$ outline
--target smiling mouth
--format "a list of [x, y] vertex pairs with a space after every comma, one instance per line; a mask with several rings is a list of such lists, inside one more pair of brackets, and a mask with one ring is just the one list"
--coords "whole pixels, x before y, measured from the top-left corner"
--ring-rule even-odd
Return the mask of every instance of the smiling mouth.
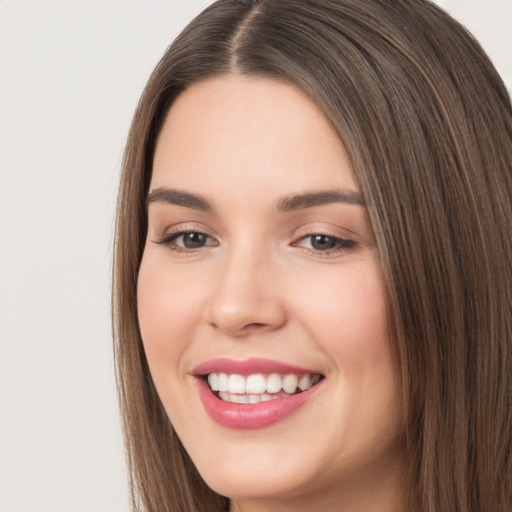
[[205, 378], [211, 391], [222, 401], [238, 404], [254, 404], [299, 394], [311, 388], [323, 379], [322, 374], [281, 374], [277, 373], [265, 374], [258, 373], [249, 375], [231, 374], [220, 372], [213, 372], [208, 374]]

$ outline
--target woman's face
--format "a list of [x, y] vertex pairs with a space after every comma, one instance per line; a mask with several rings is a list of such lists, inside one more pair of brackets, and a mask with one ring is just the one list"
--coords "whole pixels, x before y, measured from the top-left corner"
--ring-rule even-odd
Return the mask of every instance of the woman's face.
[[401, 411], [396, 369], [387, 332], [386, 305], [376, 247], [362, 198], [343, 145], [327, 119], [306, 95], [290, 84], [269, 79], [229, 76], [197, 83], [180, 95], [170, 110], [157, 143], [148, 203], [149, 228], [138, 281], [138, 308], [141, 333], [153, 380], [174, 428], [205, 481], [217, 492], [230, 497], [244, 510], [280, 510], [279, 504], [291, 505], [281, 510], [338, 510], [341, 503], [356, 502], [366, 511], [389, 509], [399, 472]]

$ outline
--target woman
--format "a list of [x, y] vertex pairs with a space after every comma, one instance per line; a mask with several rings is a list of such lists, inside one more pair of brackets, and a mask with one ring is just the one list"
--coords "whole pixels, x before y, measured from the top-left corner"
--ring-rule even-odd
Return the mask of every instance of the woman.
[[512, 113], [508, 93], [481, 48], [462, 27], [429, 2], [361, 0], [219, 0], [197, 17], [169, 48], [147, 84], [134, 119], [127, 146], [119, 196], [115, 262], [114, 311], [117, 371], [134, 503], [149, 511], [286, 511], [290, 510], [507, 512], [512, 509], [511, 282]]

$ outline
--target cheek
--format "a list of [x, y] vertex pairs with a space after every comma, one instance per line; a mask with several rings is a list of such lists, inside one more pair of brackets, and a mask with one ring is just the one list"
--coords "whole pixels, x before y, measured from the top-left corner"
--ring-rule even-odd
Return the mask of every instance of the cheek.
[[[317, 344], [330, 359], [333, 370], [333, 388], [337, 403], [342, 404], [333, 415], [348, 439], [358, 440], [365, 438], [377, 449], [379, 445], [395, 438], [401, 428], [401, 405], [399, 389], [399, 375], [388, 333], [387, 310], [385, 294], [376, 265], [361, 272], [340, 273], [338, 278], [326, 282], [322, 292], [317, 288], [311, 291], [322, 295], [322, 300], [311, 298], [303, 301], [303, 308], [310, 307], [308, 328], [315, 338]], [[358, 446], [358, 441], [354, 441], [354, 446]]]
[[142, 261], [138, 279], [137, 292], [138, 316], [142, 339], [147, 357], [153, 374], [160, 366], [167, 365], [173, 361], [179, 362], [179, 355], [186, 347], [187, 342], [193, 330], [198, 324], [198, 317], [200, 310], [198, 303], [200, 290], [176, 270], [172, 271], [165, 270], [165, 266], [155, 258], [150, 255], [144, 257]]
[[[388, 333], [387, 310], [385, 295], [377, 263], [353, 268], [336, 273], [328, 279], [319, 279], [309, 285], [306, 295], [296, 289], [296, 296], [302, 297], [297, 314], [301, 319], [310, 336], [321, 350], [329, 357], [339, 396], [346, 404], [350, 403], [351, 416], [359, 417], [363, 424], [372, 425], [386, 417], [394, 421], [398, 401], [399, 389], [398, 371]], [[304, 290], [306, 284], [300, 283]]]
[[387, 324], [387, 311], [384, 293], [377, 264], [370, 265], [366, 265], [360, 269], [351, 268], [326, 276], [311, 283], [307, 286], [303, 283], [299, 283], [295, 295], [300, 298], [299, 308], [303, 311], [299, 316], [308, 320], [308, 328], [325, 351], [334, 359], [352, 360], [351, 362], [365, 364], [390, 352]]

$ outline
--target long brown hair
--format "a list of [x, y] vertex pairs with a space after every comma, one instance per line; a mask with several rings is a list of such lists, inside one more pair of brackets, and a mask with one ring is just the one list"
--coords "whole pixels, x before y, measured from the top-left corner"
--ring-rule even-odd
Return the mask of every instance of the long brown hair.
[[404, 407], [404, 440], [407, 450], [408, 479], [404, 483], [404, 508], [432, 512], [510, 512], [512, 505], [512, 108], [504, 85], [480, 46], [464, 28], [427, 0], [219, 0], [198, 16], [170, 46], [149, 80], [136, 111], [126, 148], [118, 202], [115, 248], [113, 303], [116, 366], [134, 509], [151, 512], [227, 510], [228, 501], [207, 488], [177, 438], [156, 393], [145, 358], [137, 322], [136, 284], [147, 228], [145, 199], [148, 191], [156, 139], [170, 105], [185, 88], [201, 79], [232, 73], [277, 77], [297, 85], [313, 99], [333, 124], [345, 146], [365, 198], [386, 285], [392, 339], [400, 367]]

